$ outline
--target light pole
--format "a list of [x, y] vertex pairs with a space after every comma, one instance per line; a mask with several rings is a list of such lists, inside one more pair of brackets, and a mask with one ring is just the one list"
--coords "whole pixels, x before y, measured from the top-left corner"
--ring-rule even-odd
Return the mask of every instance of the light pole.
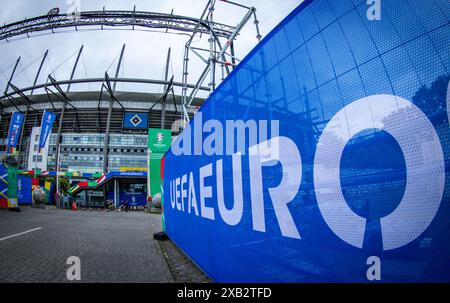
[[61, 145], [58, 145], [58, 149], [57, 156], [55, 160], [56, 164], [56, 189], [57, 203], [59, 208], [61, 208], [60, 190], [59, 179], [60, 160], [61, 154], [60, 155]]

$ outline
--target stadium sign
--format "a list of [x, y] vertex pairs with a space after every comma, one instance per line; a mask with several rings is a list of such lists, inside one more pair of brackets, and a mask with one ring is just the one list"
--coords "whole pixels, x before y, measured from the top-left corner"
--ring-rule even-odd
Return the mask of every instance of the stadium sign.
[[[432, 221], [441, 203], [445, 179], [445, 163], [441, 143], [433, 126], [424, 113], [412, 103], [400, 97], [389, 95], [376, 95], [363, 98], [347, 105], [332, 118], [325, 128], [318, 142], [313, 164], [315, 194], [319, 209], [329, 228], [339, 237], [352, 246], [362, 249], [367, 220], [351, 210], [346, 201], [340, 183], [340, 162], [345, 146], [353, 136], [366, 129], [375, 128], [388, 132], [398, 143], [405, 158], [407, 179], [404, 195], [396, 210], [387, 216], [380, 218], [383, 246], [384, 250], [396, 249], [409, 243], [422, 234]], [[274, 211], [282, 236], [298, 239], [301, 237], [287, 205], [297, 196], [302, 177], [302, 164], [300, 151], [292, 138], [279, 136], [252, 146], [248, 149], [249, 159], [249, 180], [252, 226], [255, 231], [265, 232], [266, 221], [265, 217], [263, 187], [263, 166], [281, 165], [282, 180], [275, 186], [268, 188]], [[171, 205], [173, 209], [212, 220], [216, 220], [214, 208], [206, 206], [206, 199], [211, 199], [215, 191], [220, 216], [224, 223], [231, 226], [237, 225], [241, 221], [243, 214], [243, 202], [242, 151], [231, 155], [232, 174], [227, 176], [223, 174], [223, 158], [200, 167], [196, 172], [191, 171], [169, 181]], [[232, 180], [234, 195], [229, 198], [233, 209], [226, 209], [224, 193], [224, 183], [225, 179]], [[427, 146], [432, 158], [432, 164], [422, 161], [422, 146]], [[384, 123], [394, 111], [398, 115], [388, 124]], [[209, 176], [212, 181], [208, 187], [204, 181]], [[336, 144], [336, 137], [341, 138], [340, 144]], [[346, 118], [347, 125], [340, 124]], [[423, 132], [428, 136], [416, 136]], [[289, 171], [298, 172], [290, 176]]]
[[147, 183], [148, 189], [148, 196], [153, 197], [162, 192], [161, 179], [161, 161], [164, 155], [170, 147], [172, 139], [171, 136], [171, 129], [164, 129], [148, 128], [148, 138], [149, 160], [148, 158], [149, 171]]
[[123, 128], [128, 129], [147, 129], [148, 125], [148, 113], [147, 113], [124, 112], [123, 123]]

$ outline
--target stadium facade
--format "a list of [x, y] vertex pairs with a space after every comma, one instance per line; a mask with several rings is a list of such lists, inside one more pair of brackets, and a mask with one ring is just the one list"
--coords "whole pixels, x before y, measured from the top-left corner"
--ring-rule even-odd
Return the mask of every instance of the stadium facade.
[[[121, 101], [113, 103], [110, 127], [110, 138], [108, 143], [106, 171], [103, 171], [104, 161], [105, 135], [107, 124], [109, 99], [103, 96], [103, 100], [99, 103], [100, 91], [76, 92], [66, 94], [74, 108], [66, 108], [63, 119], [61, 123], [60, 170], [71, 172], [99, 173], [123, 170], [145, 170], [148, 164], [148, 145], [147, 138], [148, 128], [160, 128], [171, 129], [176, 121], [183, 118], [180, 96], [174, 96], [174, 100], [165, 105], [164, 122], [161, 126], [162, 116], [162, 105], [157, 103], [164, 94], [125, 92], [117, 92], [114, 97]], [[35, 164], [43, 171], [56, 171], [56, 154], [58, 130], [60, 122], [58, 114], [48, 141], [48, 152], [44, 155], [37, 155], [37, 143], [31, 135], [34, 127], [39, 127], [43, 112], [42, 109], [54, 109], [56, 113], [61, 112], [63, 102], [49, 102], [47, 93], [29, 97], [35, 110], [29, 110], [24, 122], [23, 137], [19, 146], [20, 154], [20, 161], [19, 168], [33, 171]], [[12, 112], [17, 111], [16, 106], [26, 112], [26, 104], [19, 98], [2, 101], [3, 109], [0, 125], [0, 149], [4, 152], [6, 148], [6, 142]], [[194, 105], [200, 105], [204, 99], [198, 98]], [[130, 120], [137, 115], [138, 119], [135, 124]], [[179, 129], [173, 128], [173, 135], [178, 134]], [[191, 116], [195, 110], [190, 111]]]
[[[48, 93], [28, 97], [34, 109], [28, 108], [23, 99], [17, 98], [4, 101], [0, 126], [2, 130], [0, 142], [2, 151], [6, 150], [8, 131], [13, 112], [19, 109], [27, 113], [23, 126], [23, 133], [16, 151], [19, 161], [19, 169], [27, 171], [32, 175], [37, 171], [41, 174], [52, 176], [62, 172], [68, 177], [70, 188], [76, 188], [72, 195], [75, 202], [84, 207], [104, 207], [105, 199], [114, 200], [117, 208], [125, 202], [136, 209], [145, 206], [148, 193], [147, 173], [149, 165], [148, 128], [170, 129], [174, 139], [179, 132], [180, 120], [184, 115], [181, 109], [181, 97], [173, 95], [168, 98], [171, 102], [163, 106], [159, 101], [168, 96], [161, 94], [126, 92], [115, 92], [109, 127], [109, 140], [105, 146], [105, 140], [110, 100], [100, 91], [75, 92], [65, 94], [71, 105], [66, 107], [61, 121], [63, 102], [50, 102]], [[39, 154], [39, 141], [40, 125], [43, 113], [42, 109], [51, 109], [58, 114], [51, 133], [44, 148]], [[88, 189], [79, 188], [77, 184], [91, 184], [105, 176], [116, 175], [121, 173], [124, 175], [104, 180], [101, 185]], [[203, 99], [197, 98], [194, 104], [199, 107]], [[191, 117], [195, 109], [191, 108], [188, 113]], [[48, 191], [56, 191], [55, 186]], [[61, 135], [58, 147], [58, 135]], [[50, 203], [57, 203], [50, 198]], [[106, 154], [107, 160], [105, 164], [104, 158]], [[57, 152], [59, 148], [59, 162]]]
[[[116, 206], [137, 190], [141, 193], [138, 205], [145, 205], [146, 196], [160, 193], [160, 161], [165, 150], [161, 146], [170, 147], [170, 140], [166, 142], [164, 138], [174, 139], [204, 101], [203, 96], [213, 92], [217, 84], [229, 74], [239, 61], [235, 55], [234, 42], [248, 21], [253, 18], [258, 41], [261, 37], [254, 8], [232, 2], [227, 3], [245, 11], [245, 15], [237, 25], [233, 26], [213, 21], [214, 1], [208, 1], [200, 18], [152, 12], [115, 10], [89, 11], [78, 10], [61, 14], [59, 8], [52, 9], [47, 14], [4, 25], [0, 29], [0, 42], [13, 42], [16, 38], [37, 36], [58, 32], [113, 29], [139, 30], [165, 34], [174, 32], [189, 36], [184, 48], [182, 77], [181, 82], [174, 81], [174, 75], [169, 75], [171, 47], [168, 51], [163, 79], [123, 78], [124, 43], [118, 59], [114, 74], [108, 75], [109, 68], [100, 78], [74, 78], [84, 46], [79, 50], [69, 79], [55, 79], [53, 72], [49, 75], [41, 75], [41, 70], [48, 56], [48, 49], [43, 56], [32, 86], [18, 87], [14, 77], [21, 58], [16, 61], [0, 102], [0, 150], [14, 163], [18, 162], [19, 174], [27, 173], [33, 176], [67, 177], [73, 185], [69, 191], [77, 201], [82, 191], [84, 203], [94, 197], [100, 207], [108, 197], [113, 200]], [[150, 93], [130, 92], [115, 90], [120, 82], [151, 86]], [[197, 80], [190, 76], [190, 67], [194, 64], [202, 69]], [[98, 90], [81, 91], [78, 84], [98, 84]], [[154, 145], [149, 139], [150, 130], [158, 130], [155, 136], [159, 144]], [[52, 193], [50, 182], [60, 184], [52, 179], [44, 185]], [[55, 122], [41, 127], [47, 117]], [[12, 186], [3, 181], [4, 191]], [[191, 61], [190, 55], [195, 55], [198, 61]], [[176, 96], [175, 88], [182, 92]], [[162, 88], [162, 93], [152, 93]], [[12, 200], [5, 195], [2, 200]], [[15, 123], [23, 118], [23, 123]], [[159, 181], [152, 185], [153, 179]], [[16, 189], [10, 191], [13, 196]], [[151, 146], [157, 147], [153, 152]]]

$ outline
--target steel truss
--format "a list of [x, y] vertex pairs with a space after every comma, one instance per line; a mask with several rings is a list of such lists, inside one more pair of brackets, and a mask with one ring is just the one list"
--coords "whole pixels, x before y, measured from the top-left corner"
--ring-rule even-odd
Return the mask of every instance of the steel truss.
[[[51, 33], [60, 28], [72, 28], [77, 31], [81, 27], [89, 27], [100, 30], [122, 28], [133, 31], [137, 26], [147, 30], [158, 29], [166, 29], [160, 33], [167, 33], [170, 29], [189, 36], [184, 50], [182, 82], [175, 82], [173, 76], [169, 79], [168, 70], [170, 58], [170, 48], [168, 53], [164, 80], [141, 79], [135, 78], [119, 78], [119, 72], [125, 47], [123, 46], [114, 78], [110, 78], [106, 72], [104, 78], [94, 78], [74, 79], [74, 74], [83, 49], [83, 45], [79, 51], [70, 78], [66, 80], [58, 80], [48, 76], [45, 84], [36, 84], [48, 53], [48, 49], [44, 55], [32, 86], [24, 88], [18, 88], [11, 83], [17, 67], [20, 61], [20, 56], [17, 60], [3, 94], [0, 98], [0, 115], [5, 107], [13, 106], [20, 111], [19, 107], [26, 105], [25, 118], [30, 110], [38, 111], [33, 107], [34, 103], [30, 97], [36, 89], [44, 89], [53, 110], [57, 111], [53, 103], [52, 96], [63, 102], [60, 111], [57, 139], [56, 159], [58, 159], [64, 113], [68, 104], [72, 109], [74, 118], [72, 129], [80, 131], [79, 111], [72, 103], [68, 95], [72, 84], [97, 82], [102, 84], [99, 100], [95, 111], [97, 128], [100, 132], [100, 105], [104, 89], [109, 93], [109, 102], [107, 124], [105, 132], [104, 161], [103, 171], [106, 172], [107, 164], [110, 123], [113, 112], [113, 103], [117, 102], [123, 111], [124, 107], [115, 96], [115, 90], [117, 83], [121, 82], [164, 85], [164, 92], [162, 97], [150, 108], [149, 112], [158, 104], [162, 106], [161, 115], [161, 127], [164, 128], [166, 102], [170, 92], [177, 112], [173, 87], [177, 86], [182, 88], [181, 104], [185, 121], [189, 121], [189, 117], [196, 95], [200, 90], [213, 92], [216, 87], [216, 67], [220, 66], [222, 73], [222, 79], [229, 74], [239, 61], [234, 52], [234, 42], [242, 29], [253, 16], [258, 42], [261, 38], [255, 8], [246, 6], [226, 0], [219, 0], [228, 4], [240, 7], [246, 10], [244, 17], [236, 26], [232, 26], [219, 23], [213, 21], [216, 0], [209, 0], [199, 19], [171, 14], [136, 11], [136, 7], [131, 11], [116, 11], [108, 10], [81, 12], [78, 16], [62, 14], [52, 14], [36, 17], [5, 25], [0, 27], [0, 43], [24, 35], [31, 37], [33, 32]], [[189, 58], [191, 52], [203, 61], [205, 67], [198, 80], [193, 84], [189, 84], [188, 80]], [[198, 47], [194, 44], [203, 39], [205, 35], [210, 49]], [[22, 147], [23, 127], [19, 142], [19, 158]], [[210, 80], [207, 86], [202, 85], [209, 74]], [[66, 92], [60, 87], [68, 84]], [[22, 104], [15, 104], [18, 100]]]
[[[20, 61], [20, 56], [17, 60], [5, 89], [3, 96], [0, 96], [0, 113], [2, 113], [5, 107], [13, 107], [20, 112], [25, 112], [25, 118], [28, 114], [30, 109], [34, 111], [39, 111], [34, 107], [35, 103], [30, 97], [36, 89], [44, 89], [48, 101], [54, 111], [59, 112], [58, 119], [58, 128], [56, 144], [56, 159], [59, 159], [59, 146], [61, 142], [62, 127], [67, 105], [72, 109], [70, 116], [73, 117], [72, 131], [80, 132], [82, 127], [80, 122], [79, 111], [67, 94], [73, 84], [90, 83], [101, 83], [100, 93], [96, 111], [97, 129], [100, 132], [101, 112], [100, 105], [104, 91], [109, 95], [109, 103], [107, 115], [107, 125], [105, 131], [105, 145], [104, 150], [105, 154], [104, 159], [108, 157], [107, 138], [109, 138], [111, 118], [113, 114], [113, 103], [119, 104], [122, 112], [126, 109], [116, 96], [115, 91], [117, 83], [130, 83], [153, 84], [164, 85], [166, 90], [162, 97], [156, 103], [165, 106], [168, 95], [172, 92], [172, 97], [175, 107], [175, 112], [178, 112], [175, 101], [173, 86], [183, 87], [182, 83], [173, 81], [173, 77], [169, 80], [159, 80], [132, 78], [120, 78], [118, 77], [123, 55], [125, 48], [125, 44], [122, 49], [114, 78], [111, 78], [106, 71], [104, 78], [90, 78], [74, 79], [74, 75], [83, 49], [83, 45], [79, 51], [69, 80], [57, 80], [48, 74], [46, 83], [37, 84], [38, 79], [44, 62], [48, 54], [48, 50], [45, 52], [32, 86], [23, 88], [19, 88], [11, 82], [16, 71], [17, 66]], [[18, 157], [20, 157], [23, 145], [24, 131], [25, 127], [23, 127], [20, 136], [18, 146]], [[55, 106], [55, 99], [62, 102], [62, 107], [58, 110]], [[209, 87], [201, 87], [202, 90], [208, 91]], [[67, 89], [64, 91], [61, 85], [67, 85]], [[162, 120], [164, 120], [165, 114], [163, 111], [162, 116]], [[188, 87], [194, 88], [196, 85], [188, 85]], [[106, 171], [106, 162], [102, 170]], [[150, 111], [155, 107], [155, 103], [149, 110]], [[26, 109], [23, 110], [24, 105]]]
[[[181, 87], [185, 86], [180, 82], [173, 81], [175, 82], [156, 79], [130, 78], [125, 77], [120, 77], [116, 78], [112, 78], [108, 79], [112, 82], [123, 83], [155, 84], [156, 85], [167, 85], [171, 84], [174, 86]], [[49, 85], [45, 83], [22, 88], [17, 88], [16, 87], [17, 91], [7, 93], [0, 97], [0, 104], [2, 105], [3, 100], [7, 99], [17, 94], [23, 93], [43, 88]], [[103, 78], [81, 78], [83, 79], [63, 80], [57, 80], [55, 83], [59, 85], [75, 84], [92, 83], [102, 83], [106, 80]], [[198, 90], [209, 91], [209, 87], [203, 86]], [[188, 84], [187, 87], [189, 88], [193, 88], [196, 86], [192, 84]], [[9, 85], [11, 88], [11, 83]]]
[[55, 29], [62, 28], [72, 28], [77, 30], [81, 27], [86, 27], [99, 26], [99, 29], [114, 29], [120, 27], [131, 27], [132, 31], [136, 27], [142, 27], [148, 29], [163, 29], [186, 33], [191, 33], [195, 32], [208, 34], [212, 29], [218, 37], [228, 37], [235, 29], [234, 27], [219, 23], [207, 22], [194, 18], [179, 15], [139, 11], [128, 11], [106, 10], [104, 7], [102, 11], [90, 11], [82, 12], [77, 16], [63, 14], [51, 15], [44, 15], [4, 25], [0, 27], [0, 41], [4, 41], [9, 42], [9, 39], [19, 36], [25, 35], [29, 37], [31, 33], [36, 32], [51, 31], [48, 33], [53, 33]]
[[[227, 0], [221, 0], [222, 2], [243, 8], [247, 11], [244, 16], [234, 29], [224, 36], [215, 30], [213, 19], [215, 8], [216, 0], [209, 0], [200, 18], [197, 26], [193, 31], [185, 46], [183, 63], [182, 88], [182, 93], [183, 107], [185, 122], [189, 121], [187, 108], [191, 106], [194, 99], [209, 74], [210, 80], [208, 84], [210, 94], [216, 89], [216, 68], [218, 64], [222, 71], [222, 81], [226, 71], [227, 76], [230, 72], [230, 67], [233, 68], [239, 60], [235, 57], [234, 48], [234, 41], [249, 20], [253, 17], [257, 35], [256, 36], [259, 42], [261, 39], [259, 28], [259, 22], [256, 16], [256, 9], [253, 7], [249, 7]], [[194, 87], [188, 94], [188, 83], [190, 52], [196, 55], [205, 65], [205, 66]], [[209, 49], [200, 48], [194, 46], [194, 38], [197, 37], [201, 40], [203, 32], [203, 24], [207, 24], [209, 29], [208, 37]], [[225, 41], [220, 40], [225, 37]]]

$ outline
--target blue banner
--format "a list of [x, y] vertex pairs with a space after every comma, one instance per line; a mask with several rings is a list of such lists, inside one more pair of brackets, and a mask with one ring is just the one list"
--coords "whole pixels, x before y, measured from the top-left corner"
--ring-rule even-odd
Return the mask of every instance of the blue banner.
[[128, 206], [145, 206], [147, 203], [147, 197], [146, 192], [139, 192], [121, 191], [119, 195], [119, 202], [121, 205], [125, 202], [127, 202]]
[[17, 196], [19, 205], [27, 205], [32, 203], [32, 180], [30, 177], [22, 175], [18, 175], [17, 180]]
[[147, 172], [138, 172], [132, 171], [126, 172], [128, 171], [123, 172], [119, 171], [112, 171], [107, 174], [107, 179], [114, 177], [131, 177], [129, 178], [138, 177], [147, 177]]
[[56, 114], [51, 112], [45, 111], [44, 112], [41, 125], [41, 130], [39, 140], [39, 149], [40, 149], [44, 148], [47, 139], [52, 130], [53, 124], [56, 118]]
[[123, 128], [132, 129], [145, 129], [145, 131], [148, 127], [148, 113], [124, 112], [123, 124]]
[[24, 119], [24, 114], [19, 112], [13, 112], [11, 118], [10, 126], [9, 128], [7, 146], [10, 147], [16, 148], [21, 134], [21, 131]]
[[450, 127], [449, 123], [450, 39], [450, 1], [383, 0], [380, 8], [375, 1], [335, 0], [306, 0], [257, 45], [209, 97], [165, 156], [164, 187], [164, 212], [167, 235], [211, 277], [218, 282], [450, 282]]

